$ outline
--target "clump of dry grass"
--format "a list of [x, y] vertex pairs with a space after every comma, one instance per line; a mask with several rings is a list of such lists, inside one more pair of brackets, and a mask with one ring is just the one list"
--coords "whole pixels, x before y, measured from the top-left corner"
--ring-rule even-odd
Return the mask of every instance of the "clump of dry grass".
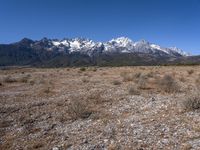
[[4, 78], [4, 82], [8, 83], [12, 83], [17, 82], [17, 79], [12, 77], [10, 75]]
[[143, 74], [140, 72], [138, 72], [134, 74], [134, 78], [138, 78]]
[[29, 80], [31, 76], [29, 73], [28, 75], [24, 76], [19, 79], [21, 81], [19, 82], [27, 83]]
[[186, 79], [182, 76], [178, 79], [182, 82], [186, 82]]
[[86, 71], [86, 68], [85, 67], [81, 67], [79, 70], [83, 72], [84, 71]]
[[96, 72], [97, 70], [96, 66], [95, 68], [92, 69], [93, 72]]
[[75, 120], [79, 118], [85, 119], [83, 118], [88, 118], [91, 114], [92, 113], [88, 105], [87, 105], [85, 100], [84, 99], [76, 98], [71, 100], [69, 106], [68, 104], [67, 112], [71, 118], [71, 119], [75, 119]]
[[122, 77], [124, 82], [133, 81], [133, 75], [127, 72], [121, 72], [120, 76]]
[[195, 80], [195, 84], [198, 90], [199, 89], [200, 91], [200, 77]]
[[120, 81], [116, 80], [115, 79], [112, 83], [114, 84], [112, 85], [120, 85], [122, 83]]
[[122, 77], [124, 82], [133, 81], [134, 77], [134, 75], [126, 72], [123, 72], [119, 75]]
[[50, 86], [46, 86], [43, 90], [44, 93], [49, 94], [51, 91], [51, 87]]
[[90, 93], [87, 97], [88, 100], [90, 104], [96, 105], [101, 104], [107, 100], [104, 98], [103, 97], [104, 91], [98, 90], [94, 90], [94, 91]]
[[184, 145], [183, 143], [183, 146], [182, 150], [191, 150], [192, 148], [192, 147], [189, 143], [185, 143]]
[[160, 89], [168, 93], [175, 93], [180, 91], [180, 89], [179, 91], [180, 87], [173, 77], [170, 75], [164, 75], [164, 77], [160, 79], [159, 84]]
[[43, 84], [42, 93], [48, 94], [53, 93], [54, 85], [52, 81], [46, 81], [44, 85]]
[[90, 80], [86, 78], [82, 78], [82, 82], [84, 83], [88, 83], [89, 81]]
[[193, 110], [200, 109], [200, 94], [192, 94], [188, 96], [185, 101], [183, 101], [184, 108], [187, 110]]
[[31, 80], [29, 81], [30, 85], [34, 85], [35, 84], [35, 80]]
[[130, 95], [140, 95], [140, 91], [136, 88], [133, 86], [132, 85], [129, 89], [129, 91], [128, 91]]
[[142, 89], [146, 89], [147, 88], [146, 84], [147, 84], [148, 77], [145, 75], [141, 75], [138, 81], [138, 88]]
[[187, 71], [188, 73], [188, 75], [190, 75], [194, 73], [194, 70], [192, 69]]
[[17, 77], [13, 77], [9, 75], [5, 77], [3, 81], [6, 83], [11, 83], [18, 82], [27, 83], [31, 76], [29, 73], [28, 75], [24, 75], [20, 77], [16, 78]]
[[152, 71], [149, 72], [145, 75], [150, 78], [153, 78], [155, 73]]

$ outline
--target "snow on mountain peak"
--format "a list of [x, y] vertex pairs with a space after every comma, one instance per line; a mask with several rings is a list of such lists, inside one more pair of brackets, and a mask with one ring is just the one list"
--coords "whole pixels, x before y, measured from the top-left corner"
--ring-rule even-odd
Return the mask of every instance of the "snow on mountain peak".
[[170, 47], [170, 49], [184, 56], [190, 56], [190, 54], [176, 47]]
[[134, 42], [132, 40], [126, 37], [118, 37], [120, 38], [113, 39], [109, 42], [125, 43], [129, 43]]
[[149, 42], [145, 40], [141, 40], [136, 42], [134, 42], [130, 39], [126, 37], [119, 37], [103, 43], [101, 42], [95, 42], [89, 39], [85, 38], [77, 38], [69, 39], [65, 38], [61, 40], [56, 40], [58, 39], [52, 40], [45, 38], [44, 37], [41, 41], [37, 41], [36, 43], [41, 42], [48, 43], [49, 46], [45, 49], [57, 49], [60, 51], [64, 51], [68, 50], [69, 53], [74, 52], [79, 52], [84, 53], [90, 55], [94, 52], [96, 51], [107, 52], [130, 53], [138, 52], [145, 53], [158, 53], [167, 55], [180, 56], [180, 55], [184, 56], [188, 56], [189, 54], [180, 49], [179, 49], [175, 47], [169, 48], [165, 48], [155, 44]]

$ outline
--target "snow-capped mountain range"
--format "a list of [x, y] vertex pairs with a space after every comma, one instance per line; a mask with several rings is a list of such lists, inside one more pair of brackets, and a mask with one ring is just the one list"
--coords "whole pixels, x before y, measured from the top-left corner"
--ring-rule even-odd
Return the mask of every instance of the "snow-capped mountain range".
[[107, 42], [95, 42], [89, 39], [82, 38], [78, 38], [70, 39], [65, 38], [61, 40], [55, 39], [50, 39], [44, 38], [41, 40], [37, 41], [33, 41], [28, 39], [24, 39], [20, 42], [24, 43], [29, 44], [30, 47], [36, 49], [43, 49], [49, 51], [53, 51], [63, 53], [72, 53], [77, 52], [91, 56], [94, 54], [99, 53], [146, 53], [155, 54], [163, 56], [165, 55], [170, 56], [189, 56], [189, 53], [187, 53], [182, 50], [175, 47], [168, 48], [162, 47], [158, 45], [150, 43], [144, 40], [139, 41], [135, 42], [130, 39], [126, 37], [118, 37], [120, 38], [113, 39]]
[[124, 66], [147, 65], [170, 65], [177, 64], [175, 65], [184, 64], [200, 64], [200, 56], [191, 56], [187, 53], [182, 50], [175, 47], [170, 48], [166, 48], [156, 44], [154, 44], [144, 40], [137, 41], [133, 41], [126, 37], [121, 37], [105, 42], [96, 42], [92, 40], [83, 38], [65, 38], [61, 40], [57, 39], [52, 39], [44, 38], [40, 40], [33, 40], [26, 38], [22, 39], [21, 41], [9, 44], [0, 44], [0, 66], [23, 66], [50, 67], [57, 67], [80, 66]]

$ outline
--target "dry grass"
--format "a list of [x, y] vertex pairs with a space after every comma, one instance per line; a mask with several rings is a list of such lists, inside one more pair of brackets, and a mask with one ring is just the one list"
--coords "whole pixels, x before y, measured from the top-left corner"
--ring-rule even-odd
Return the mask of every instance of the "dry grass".
[[31, 75], [29, 74], [25, 75], [22, 75], [18, 77], [13, 77], [10, 75], [6, 76], [3, 80], [3, 82], [8, 83], [13, 83], [17, 82], [28, 83], [28, 82], [31, 77]]
[[140, 91], [136, 88], [133, 86], [131, 86], [128, 91], [130, 95], [140, 95]]
[[147, 87], [148, 77], [146, 75], [142, 75], [139, 77], [138, 84], [138, 88], [141, 89], [147, 89]]
[[84, 67], [82, 67], [78, 70], [82, 71], [86, 71], [86, 68]]
[[17, 79], [12, 77], [10, 75], [6, 77], [5, 76], [4, 81], [6, 83], [12, 83], [17, 82]]
[[112, 85], [120, 85], [122, 83], [120, 81], [116, 80], [115, 79], [112, 83], [114, 84]]
[[103, 103], [107, 101], [103, 96], [103, 95], [105, 91], [103, 90], [93, 90], [95, 91], [91, 91], [91, 92], [87, 97], [87, 102], [88, 102], [92, 105], [96, 105], [96, 106]]
[[28, 82], [31, 77], [30, 73], [29, 75], [28, 73], [27, 75], [20, 78], [19, 81], [24, 83], [28, 83]]
[[181, 76], [179, 79], [179, 81], [183, 82], [187, 82], [186, 81], [185, 77]]
[[173, 77], [170, 75], [164, 75], [164, 77], [160, 79], [161, 80], [157, 82], [159, 82], [158, 85], [159, 83], [159, 88], [163, 91], [169, 93], [175, 93], [180, 91], [180, 87]]
[[85, 119], [83, 118], [87, 118], [91, 115], [92, 111], [89, 108], [89, 107], [84, 99], [76, 98], [75, 98], [71, 100], [69, 106], [68, 104], [67, 112], [71, 118], [71, 119], [75, 120], [80, 118]]
[[[68, 145], [72, 149], [84, 149], [82, 146], [85, 139], [90, 141], [84, 144], [86, 150], [90, 146], [98, 146], [99, 139], [106, 139], [109, 141], [102, 141], [106, 149], [117, 149], [118, 145], [122, 149], [126, 149], [125, 146], [131, 150], [133, 147], [140, 148], [139, 143], [133, 143], [132, 138], [135, 142], [139, 139], [149, 144], [144, 146], [144, 149], [172, 149], [181, 148], [179, 144], [187, 142], [186, 139], [191, 139], [200, 135], [198, 124], [199, 124], [199, 96], [188, 96], [185, 101], [181, 101], [186, 94], [192, 93], [200, 87], [200, 71], [199, 66], [179, 67], [174, 67], [170, 66], [166, 67], [158, 67], [104, 67], [95, 69], [94, 67], [84, 67], [86, 71], [80, 71], [80, 68], [43, 69], [35, 68], [20, 69], [0, 70], [0, 80], [3, 86], [0, 86], [0, 149], [35, 149], [51, 149], [63, 144]], [[103, 135], [105, 128], [111, 124], [113, 124], [115, 131], [114, 136], [107, 134]], [[164, 131], [169, 142], [167, 146], [162, 143], [163, 138], [159, 133], [166, 127], [170, 129]], [[176, 131], [177, 141], [173, 142], [170, 138], [175, 134]], [[193, 75], [188, 75], [187, 70], [194, 70]], [[194, 112], [184, 111], [182, 103], [184, 103], [184, 108]], [[132, 134], [133, 129], [138, 134]], [[196, 133], [188, 135], [187, 132]], [[158, 130], [153, 130], [155, 125]], [[196, 148], [191, 143], [192, 149]], [[181, 87], [182, 93], [178, 92]], [[178, 128], [178, 130], [170, 130]], [[117, 139], [109, 139], [113, 137]], [[169, 77], [166, 73], [170, 74]], [[108, 128], [108, 134], [110, 129]]]
[[192, 69], [187, 71], [188, 73], [188, 75], [192, 75], [194, 72], [194, 70]]
[[130, 73], [126, 72], [121, 72], [120, 76], [122, 77], [124, 82], [133, 81], [134, 77], [134, 75]]
[[90, 80], [86, 78], [82, 78], [82, 82], [84, 83], [88, 83], [89, 81]]
[[200, 94], [198, 93], [196, 94], [192, 94], [187, 97], [185, 101], [183, 101], [184, 108], [187, 110], [193, 110], [200, 109]]
[[195, 81], [196, 88], [199, 90], [200, 90], [200, 75]]

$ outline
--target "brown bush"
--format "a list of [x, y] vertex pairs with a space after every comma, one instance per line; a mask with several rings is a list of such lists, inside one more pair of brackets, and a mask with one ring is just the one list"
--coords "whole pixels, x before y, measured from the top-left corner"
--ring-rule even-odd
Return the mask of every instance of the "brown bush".
[[181, 91], [179, 90], [180, 88], [178, 84], [175, 80], [171, 75], [165, 75], [164, 77], [160, 79], [159, 84], [160, 89], [168, 93], [173, 93]]
[[182, 76], [178, 79], [182, 82], [186, 82], [186, 79]]
[[29, 80], [31, 76], [29, 73], [28, 75], [24, 76], [19, 79], [20, 82], [27, 83]]
[[122, 77], [124, 82], [133, 81], [134, 77], [134, 75], [126, 72], [123, 72], [119, 75]]
[[150, 78], [153, 78], [155, 74], [155, 73], [151, 71], [152, 72], [147, 73], [147, 75], [146, 76]]
[[89, 108], [88, 105], [87, 105], [85, 100], [83, 99], [76, 98], [76, 99], [71, 100], [69, 106], [68, 104], [68, 108], [67, 111], [71, 118], [77, 120], [75, 119], [82, 118], [88, 118], [91, 114], [92, 113]]
[[122, 83], [120, 81], [116, 80], [115, 79], [112, 83], [115, 85], [120, 85]]
[[86, 71], [86, 68], [84, 67], [82, 67], [78, 70], [82, 71]]
[[199, 89], [200, 91], [200, 77], [195, 80], [195, 84], [198, 90]]
[[140, 95], [140, 93], [138, 89], [133, 86], [132, 85], [129, 89], [129, 94], [132, 95]]
[[4, 78], [4, 82], [9, 83], [17, 82], [17, 79], [10, 76], [8, 76]]
[[103, 91], [99, 90], [94, 90], [94, 91], [90, 93], [87, 97], [87, 101], [91, 104], [94, 105], [98, 105], [103, 103], [107, 101], [102, 95], [103, 95], [105, 91], [101, 90]]
[[147, 87], [146, 86], [148, 78], [146, 75], [141, 75], [138, 81], [138, 88], [142, 89], [146, 89]]
[[194, 72], [194, 70], [190, 69], [192, 70], [189, 70], [187, 71], [189, 75], [193, 74]]
[[194, 94], [196, 95], [191, 95], [187, 97], [185, 101], [183, 101], [183, 102], [185, 109], [189, 110], [193, 110], [200, 109], [200, 95], [198, 94]]
[[82, 78], [82, 82], [84, 83], [88, 83], [89, 81], [90, 80], [86, 78]]
[[43, 84], [42, 92], [46, 94], [49, 94], [52, 93], [50, 94], [54, 93], [53, 90], [54, 89], [54, 85], [52, 81], [45, 81], [44, 86]]
[[135, 78], [139, 78], [142, 74], [139, 72], [137, 73], [135, 73], [134, 76]]
[[96, 66], [95, 69], [94, 67], [92, 71], [94, 72], [98, 71], [97, 70]]

